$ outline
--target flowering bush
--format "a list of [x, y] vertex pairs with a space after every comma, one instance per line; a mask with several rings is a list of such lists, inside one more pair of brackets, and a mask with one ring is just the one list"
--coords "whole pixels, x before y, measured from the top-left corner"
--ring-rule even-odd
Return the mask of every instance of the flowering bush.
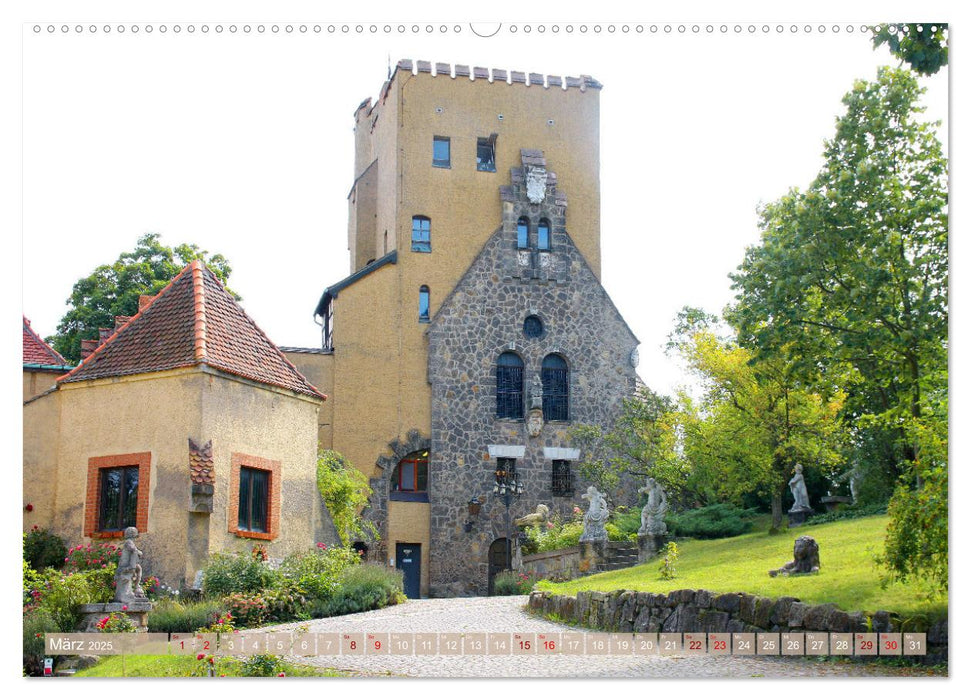
[[269, 566], [259, 553], [248, 553], [228, 554], [218, 553], [211, 555], [207, 564], [203, 571], [203, 590], [206, 596], [219, 597], [236, 593], [254, 593], [273, 586], [279, 578], [279, 574]]
[[517, 595], [529, 593], [537, 579], [530, 574], [523, 572], [504, 571], [496, 575], [493, 582], [493, 591], [495, 595]]
[[121, 552], [121, 548], [113, 543], [94, 542], [84, 545], [78, 545], [70, 548], [64, 560], [64, 570], [68, 572], [76, 572], [107, 568], [112, 565], [117, 565]]
[[50, 567], [57, 568], [62, 567], [64, 558], [67, 554], [67, 548], [62, 538], [47, 529], [42, 529], [35, 525], [30, 530], [24, 534], [23, 546], [24, 552], [24, 560], [28, 562], [33, 569], [41, 569]]
[[137, 632], [137, 627], [127, 615], [115, 612], [113, 612], [96, 623], [96, 627], [100, 632], [107, 633], [130, 633]]
[[258, 626], [267, 620], [269, 616], [269, 606], [261, 594], [250, 595], [239, 593], [234, 593], [224, 598], [224, 603], [229, 610], [231, 618], [243, 626]]
[[30, 579], [31, 587], [24, 590], [24, 614], [45, 611], [55, 623], [60, 631], [70, 631], [75, 628], [79, 620], [78, 606], [85, 603], [94, 603], [109, 602], [112, 597], [111, 579], [115, 569], [114, 565], [109, 569], [68, 574], [52, 569], [46, 569]]
[[208, 625], [200, 628], [195, 632], [202, 633], [232, 633], [236, 632], [234, 616], [228, 612], [224, 614], [218, 614], [214, 616], [212, 622]]

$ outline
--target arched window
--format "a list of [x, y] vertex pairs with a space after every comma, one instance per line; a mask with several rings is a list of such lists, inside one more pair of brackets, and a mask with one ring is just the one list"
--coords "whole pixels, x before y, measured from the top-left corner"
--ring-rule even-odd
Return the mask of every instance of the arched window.
[[427, 323], [430, 319], [430, 294], [429, 287], [425, 285], [421, 285], [419, 292], [419, 322]]
[[517, 247], [521, 249], [528, 248], [529, 242], [529, 219], [526, 217], [520, 217], [517, 223]]
[[430, 231], [430, 219], [425, 216], [413, 216], [412, 225], [412, 251], [419, 252], [431, 252]]
[[524, 364], [522, 360], [515, 352], [504, 352], [498, 357], [496, 372], [496, 391], [497, 403], [496, 418], [523, 419], [523, 376]]
[[537, 229], [537, 246], [539, 250], [550, 250], [550, 225], [547, 219], [544, 218], [539, 221]]
[[397, 464], [390, 479], [391, 500], [427, 500], [428, 480], [428, 450], [410, 453]]
[[550, 354], [545, 357], [542, 363], [541, 377], [543, 386], [543, 413], [545, 421], [569, 421], [569, 372], [566, 361], [560, 355]]

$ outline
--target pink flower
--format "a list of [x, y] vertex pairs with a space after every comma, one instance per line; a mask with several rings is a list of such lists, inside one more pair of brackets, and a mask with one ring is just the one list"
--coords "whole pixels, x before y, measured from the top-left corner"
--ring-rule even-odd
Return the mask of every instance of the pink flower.
[[126, 611], [128, 610], [128, 606], [123, 604], [121, 609], [122, 611]]
[[285, 677], [286, 674], [284, 672], [280, 672], [278, 675], [278, 677]]
[[197, 660], [202, 660], [205, 658], [205, 654], [201, 653], [200, 652], [197, 656]]

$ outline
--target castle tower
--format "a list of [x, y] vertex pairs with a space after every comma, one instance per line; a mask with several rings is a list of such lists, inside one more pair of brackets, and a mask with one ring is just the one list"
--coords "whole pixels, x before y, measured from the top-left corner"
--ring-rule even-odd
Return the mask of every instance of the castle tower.
[[[383, 540], [370, 554], [404, 569], [409, 596], [486, 594], [502, 550], [509, 556], [507, 513], [491, 494], [497, 466], [514, 467], [527, 493], [510, 506], [514, 518], [532, 510], [539, 501], [566, 514], [586, 487], [573, 477], [579, 453], [569, 445], [569, 427], [578, 423], [607, 422], [634, 388], [633, 352], [638, 343], [600, 285], [599, 83], [588, 76], [565, 78], [456, 65], [401, 61], [374, 101], [366, 100], [355, 110], [355, 175], [348, 195], [350, 275], [325, 289], [315, 310], [324, 337], [321, 350], [290, 350], [287, 357], [330, 398], [321, 411], [320, 444], [339, 451], [368, 476], [375, 491], [366, 514], [377, 523]], [[467, 505], [474, 499], [483, 504], [473, 519]]]

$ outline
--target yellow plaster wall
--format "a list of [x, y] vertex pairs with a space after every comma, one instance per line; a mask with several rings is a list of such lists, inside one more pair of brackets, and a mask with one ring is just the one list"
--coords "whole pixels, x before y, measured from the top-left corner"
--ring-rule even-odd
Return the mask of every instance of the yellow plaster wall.
[[395, 555], [397, 543], [418, 543], [422, 544], [420, 569], [421, 579], [421, 595], [425, 597], [428, 593], [429, 572], [430, 528], [430, 504], [424, 503], [393, 501], [388, 502], [388, 529], [387, 556], [392, 559]]
[[[199, 377], [202, 412], [198, 440], [212, 439], [216, 486], [209, 526], [212, 551], [248, 551], [256, 544], [264, 544], [270, 557], [282, 557], [292, 552], [311, 548], [318, 541], [334, 542], [323, 518], [322, 500], [316, 487], [317, 415], [319, 403], [246, 383], [226, 379], [219, 376], [206, 375]], [[238, 536], [228, 531], [228, 502], [237, 495], [229, 493], [229, 477], [232, 452], [281, 462], [282, 481], [280, 533], [276, 540], [260, 540]]]
[[328, 396], [328, 400], [323, 403], [318, 414], [318, 443], [320, 448], [329, 449], [333, 448], [333, 429], [334, 403], [333, 399], [334, 383], [334, 363], [335, 359], [333, 354], [308, 353], [286, 352], [286, 357], [317, 389]]
[[73, 544], [83, 541], [84, 500], [89, 458], [140, 452], [151, 452], [151, 470], [148, 532], [139, 537], [139, 546], [145, 553], [145, 571], [159, 575], [166, 582], [179, 584], [185, 573], [185, 554], [189, 491], [187, 437], [196, 437], [201, 418], [200, 373], [175, 371], [93, 382], [62, 384], [57, 393], [61, 399], [61, 427], [57, 444], [58, 475], [55, 486], [55, 530]]
[[[43, 528], [53, 527], [54, 522], [61, 401], [60, 392], [54, 392], [24, 405], [23, 412], [23, 522], [24, 531], [36, 526]], [[83, 498], [84, 484], [77, 488]], [[33, 505], [30, 513], [26, 509], [27, 503]]]
[[66, 373], [65, 370], [46, 371], [44, 370], [31, 370], [25, 369], [23, 372], [23, 400], [25, 401], [38, 395], [54, 386], [58, 377]]

